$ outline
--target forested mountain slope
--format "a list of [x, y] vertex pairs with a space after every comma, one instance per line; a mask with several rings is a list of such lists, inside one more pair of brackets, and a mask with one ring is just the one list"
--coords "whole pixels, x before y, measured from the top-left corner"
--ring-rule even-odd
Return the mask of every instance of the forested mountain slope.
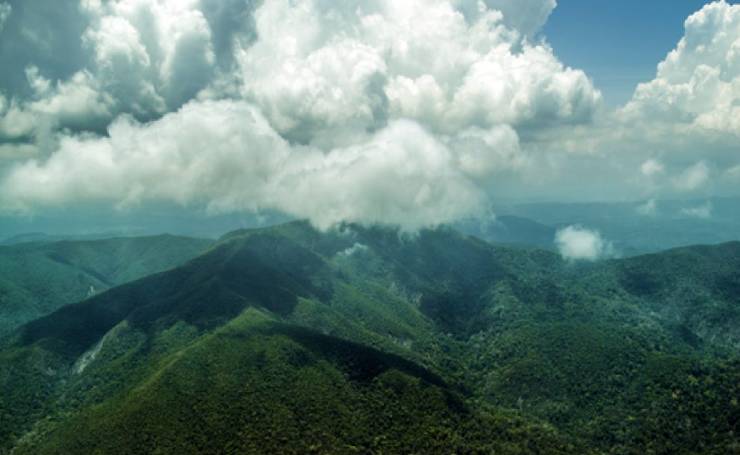
[[122, 238], [88, 241], [37, 242], [0, 247], [0, 334], [28, 321], [49, 313], [68, 303], [73, 303], [117, 285], [177, 266], [201, 253], [210, 245], [212, 241], [164, 235], [154, 237]]
[[[348, 226], [322, 234], [301, 221], [265, 229], [233, 232], [206, 253], [177, 268], [120, 286], [26, 324], [3, 341], [0, 353], [0, 448], [16, 453], [117, 452], [210, 453], [368, 453], [731, 453], [738, 450], [740, 375], [736, 339], [727, 318], [739, 304], [733, 289], [740, 270], [735, 264], [737, 245], [689, 248], [651, 256], [589, 264], [568, 263], [550, 251], [497, 247], [448, 229], [427, 230], [410, 236], [391, 229]], [[704, 306], [682, 299], [681, 285], [704, 297]]]

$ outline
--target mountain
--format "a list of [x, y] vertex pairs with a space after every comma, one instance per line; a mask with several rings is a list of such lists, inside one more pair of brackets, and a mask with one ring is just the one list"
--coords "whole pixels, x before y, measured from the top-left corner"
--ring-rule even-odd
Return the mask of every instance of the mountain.
[[[443, 227], [410, 235], [391, 229], [348, 226], [321, 234], [302, 221], [270, 228], [238, 231], [227, 235], [205, 253], [179, 267], [119, 286], [25, 324], [0, 342], [0, 451], [18, 453], [645, 453], [731, 453], [738, 450], [740, 375], [735, 324], [728, 316], [736, 308], [737, 244], [690, 248], [648, 256], [590, 264], [568, 263], [552, 252], [528, 248], [496, 246]], [[694, 294], [680, 291], [683, 282]]]
[[594, 273], [585, 275], [583, 279], [604, 294], [615, 288], [621, 289], [626, 298], [634, 299], [643, 310], [659, 315], [669, 329], [672, 325], [685, 341], [696, 347], [723, 346], [734, 351], [740, 350], [740, 242], [730, 242], [721, 245], [684, 247], [671, 250], [665, 252], [610, 262]]
[[67, 238], [54, 236], [39, 232], [30, 233], [18, 234], [10, 237], [0, 242], [0, 245], [12, 245], [21, 243], [38, 242], [49, 242], [65, 240], [70, 240]]
[[[508, 453], [527, 447], [564, 451], [569, 447], [549, 427], [512, 416], [469, 408], [453, 386], [423, 365], [422, 352], [440, 349], [436, 340], [427, 338], [434, 329], [412, 301], [401, 297], [401, 290], [388, 289], [359, 276], [373, 270], [354, 271], [353, 255], [364, 252], [358, 238], [350, 233], [323, 236], [300, 223], [267, 230], [232, 234], [206, 254], [177, 269], [121, 286], [28, 324], [8, 341], [4, 354], [4, 408], [1, 439], [17, 445], [15, 453], [49, 453], [102, 450], [106, 453], [151, 453], [155, 447], [169, 453], [278, 452], [354, 452], [365, 448], [392, 453], [411, 450], [426, 453], [482, 451]], [[396, 233], [370, 233], [379, 243], [393, 245]], [[428, 345], [417, 354], [405, 347], [413, 339]]]
[[477, 237], [492, 243], [515, 245], [535, 246], [546, 249], [553, 249], [554, 243], [556, 228], [526, 218], [507, 215], [502, 215], [490, 220], [483, 221], [475, 219], [471, 219], [456, 223], [454, 228], [465, 234]]
[[[273, 323], [269, 316], [251, 309], [209, 334], [197, 336], [187, 324], [176, 325], [150, 339], [124, 325], [119, 327], [110, 347], [104, 347], [95, 361], [82, 374], [68, 373], [72, 385], [66, 385], [64, 402], [51, 419], [38, 421], [33, 430], [22, 437], [14, 453], [178, 453], [322, 453], [401, 452], [436, 453], [448, 452], [514, 453], [522, 447], [565, 454], [569, 446], [544, 425], [533, 425], [518, 417], [473, 411], [439, 377], [402, 358], [313, 331]], [[126, 370], [125, 384], [113, 383]], [[115, 361], [113, 353], [123, 351], [124, 355]], [[149, 343], [149, 350], [139, 343]]]
[[582, 225], [590, 229], [598, 230], [606, 240], [611, 241], [622, 256], [632, 256], [699, 244], [718, 244], [740, 240], [740, 198], [710, 198], [699, 200], [656, 200], [636, 202], [550, 203], [513, 204], [497, 206], [497, 214], [500, 218], [511, 216], [528, 219], [557, 229], [569, 225]]
[[4, 246], [15, 245], [25, 243], [48, 243], [64, 241], [87, 241], [100, 240], [125, 237], [136, 237], [123, 232], [104, 232], [92, 234], [66, 235], [52, 235], [41, 232], [30, 232], [11, 236], [0, 242], [0, 245]]
[[269, 210], [262, 210], [257, 214], [246, 213], [218, 214], [193, 211], [178, 204], [162, 202], [142, 208], [129, 207], [122, 211], [111, 211], [107, 205], [97, 206], [55, 208], [49, 207], [41, 213], [37, 213], [32, 217], [21, 217], [0, 213], [0, 244], [11, 244], [32, 241], [91, 240], [119, 237], [132, 237], [151, 236], [167, 233], [179, 236], [202, 238], [217, 238], [224, 233], [243, 228], [263, 227], [291, 221], [292, 217]]
[[73, 303], [110, 288], [150, 274], [166, 270], [181, 264], [202, 252], [212, 243], [208, 240], [163, 235], [154, 237], [124, 238], [84, 241], [35, 242], [0, 247], [0, 335], [23, 323], [49, 313], [66, 304]]

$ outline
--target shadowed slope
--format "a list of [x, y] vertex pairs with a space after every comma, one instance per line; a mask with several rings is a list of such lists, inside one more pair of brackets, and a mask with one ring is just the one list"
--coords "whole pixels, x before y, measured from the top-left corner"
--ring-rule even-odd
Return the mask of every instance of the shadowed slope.
[[49, 313], [66, 304], [76, 302], [114, 286], [129, 282], [150, 274], [170, 269], [185, 262], [206, 250], [212, 241], [164, 235], [155, 237], [125, 238], [88, 241], [64, 241], [48, 243], [31, 243], [9, 246], [0, 246], [0, 334], [11, 330], [21, 324]]

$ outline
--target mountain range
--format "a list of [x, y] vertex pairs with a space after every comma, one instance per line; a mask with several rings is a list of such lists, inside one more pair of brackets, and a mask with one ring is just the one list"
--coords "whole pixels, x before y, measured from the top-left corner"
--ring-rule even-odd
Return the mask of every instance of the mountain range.
[[0, 335], [23, 323], [52, 312], [65, 304], [73, 303], [110, 288], [141, 277], [172, 268], [204, 251], [212, 242], [208, 240], [163, 235], [151, 237], [102, 239], [86, 241], [39, 241], [0, 246]]
[[[30, 275], [22, 268], [29, 259], [4, 261], [4, 280], [23, 289], [48, 289], [47, 275], [80, 284], [52, 302], [5, 294], [2, 311], [44, 301], [26, 315], [16, 316], [0, 343], [0, 453], [26, 454], [65, 453], [632, 453], [735, 453], [739, 451], [740, 385], [740, 243], [680, 248], [654, 254], [596, 262], [572, 262], [542, 248], [493, 244], [445, 227], [409, 234], [392, 228], [345, 225], [322, 233], [303, 221], [265, 228], [235, 231], [214, 242], [172, 238], [128, 239], [128, 248], [113, 241], [30, 244], [0, 251], [7, 258], [18, 247], [25, 256], [50, 266], [45, 275]], [[100, 289], [88, 297], [83, 292], [93, 278]]]

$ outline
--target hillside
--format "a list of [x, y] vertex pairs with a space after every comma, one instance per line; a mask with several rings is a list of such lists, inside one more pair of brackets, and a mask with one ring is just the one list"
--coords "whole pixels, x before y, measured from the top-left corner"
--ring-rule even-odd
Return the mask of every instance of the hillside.
[[696, 347], [724, 346], [736, 352], [740, 347], [740, 242], [731, 242], [720, 245], [685, 247], [654, 254], [607, 263], [603, 269], [584, 278], [593, 286], [601, 286], [600, 292], [609, 292], [605, 287], [618, 288], [637, 301], [642, 308], [658, 314], [662, 320], [675, 329], [684, 340]]
[[[150, 339], [126, 326], [119, 327], [117, 338], [100, 352], [100, 359], [81, 375], [72, 375], [73, 385], [65, 389], [70, 393], [63, 406], [71, 416], [42, 422], [23, 438], [15, 453], [64, 453], [99, 450], [105, 453], [363, 453], [368, 451], [389, 453], [414, 452], [422, 453], [475, 452], [518, 453], [524, 447], [561, 454], [573, 449], [550, 428], [530, 423], [513, 415], [479, 412], [466, 406], [459, 395], [435, 375], [402, 358], [316, 332], [273, 323], [270, 317], [257, 310], [249, 310], [210, 334], [198, 336], [190, 325], [180, 323]], [[106, 358], [118, 349], [125, 350], [126, 383], [111, 384], [124, 366]], [[101, 405], [90, 404], [101, 399]]]
[[[499, 247], [445, 228], [408, 235], [389, 229], [349, 226], [323, 234], [298, 222], [265, 229], [239, 231], [226, 235], [206, 253], [177, 268], [117, 287], [28, 323], [5, 340], [0, 355], [0, 447], [20, 453], [115, 452], [133, 447], [137, 453], [194, 453], [368, 453], [731, 453], [738, 448], [740, 370], [732, 321], [715, 315], [736, 309], [737, 244], [694, 248], [595, 264], [569, 264], [553, 253], [534, 249]], [[703, 307], [691, 299], [680, 299], [680, 282], [705, 298]]]
[[204, 251], [212, 242], [205, 240], [164, 235], [155, 237], [121, 238], [87, 241], [36, 242], [0, 247], [0, 335], [23, 323], [47, 314], [66, 304], [73, 303], [110, 288], [151, 274], [169, 269], [181, 264]]

